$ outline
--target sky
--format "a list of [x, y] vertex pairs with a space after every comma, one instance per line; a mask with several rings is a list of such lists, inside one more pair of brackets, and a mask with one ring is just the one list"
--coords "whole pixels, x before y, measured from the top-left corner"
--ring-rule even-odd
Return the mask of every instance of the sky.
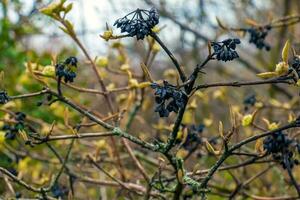
[[[85, 45], [90, 51], [93, 56], [98, 56], [108, 51], [106, 49], [107, 43], [98, 36], [105, 31], [106, 23], [112, 26], [115, 20], [138, 8], [151, 8], [142, 1], [144, 0], [67, 0], [66, 4], [73, 3], [73, 10], [69, 13], [67, 17], [74, 25], [76, 31]], [[66, 35], [58, 28], [58, 24], [52, 20], [50, 20], [38, 13], [37, 13], [31, 18], [42, 28], [43, 34], [31, 36], [32, 37], [28, 44], [35, 48], [41, 48], [41, 46], [46, 50], [56, 51], [64, 45], [73, 45]], [[166, 0], [168, 11], [177, 17], [177, 13], [185, 13], [198, 12], [198, 0]], [[216, 16], [225, 21], [229, 21], [234, 23], [236, 19], [228, 12], [229, 8], [227, 6], [226, 2], [231, 0], [210, 0], [210, 2], [216, 2], [218, 6], [213, 3], [207, 9], [211, 12], [208, 12], [209, 18], [216, 24], [215, 16]], [[161, 34], [162, 39], [171, 47], [174, 42], [174, 38], [179, 38], [179, 28], [173, 25], [169, 20], [161, 19], [160, 21], [160, 25], [168, 25]], [[21, 0], [24, 12], [28, 12], [33, 3], [33, 0]], [[210, 36], [210, 30], [204, 25], [200, 27], [192, 27], [199, 31]], [[256, 0], [257, 6], [262, 7], [267, 6], [267, 0]], [[161, 1], [157, 0], [151, 1], [156, 4]], [[118, 30], [114, 29], [115, 33], [118, 33]], [[49, 36], [51, 39], [51, 43], [49, 43]], [[12, 18], [14, 17], [12, 12], [11, 14]], [[236, 4], [238, 7], [238, 0]]]

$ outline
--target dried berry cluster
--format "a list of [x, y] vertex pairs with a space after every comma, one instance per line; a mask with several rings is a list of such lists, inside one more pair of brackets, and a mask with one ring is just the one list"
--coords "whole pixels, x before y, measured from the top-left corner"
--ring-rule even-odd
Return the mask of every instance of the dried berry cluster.
[[0, 91], [0, 104], [4, 104], [8, 102], [9, 101], [9, 97], [6, 91]]
[[235, 51], [236, 47], [236, 45], [241, 43], [239, 39], [235, 38], [236, 39], [227, 39], [220, 42], [212, 42], [211, 44], [214, 50], [214, 54], [216, 55], [216, 59], [219, 60], [225, 61], [230, 61], [234, 59], [239, 57], [238, 53]]
[[162, 86], [156, 83], [151, 84], [151, 86], [155, 91], [155, 100], [158, 105], [157, 106], [155, 110], [154, 111], [159, 113], [160, 117], [168, 117], [170, 113], [172, 111], [177, 113], [179, 109], [184, 107], [185, 103], [187, 100], [187, 95], [182, 91], [174, 86], [170, 84], [166, 81], [164, 81]]
[[257, 101], [256, 96], [255, 94], [252, 94], [248, 96], [244, 99], [243, 103], [245, 107], [245, 111], [246, 111], [250, 108], [248, 107], [253, 107]]
[[51, 191], [54, 197], [56, 198], [63, 199], [68, 195], [69, 191], [67, 187], [66, 186], [62, 186], [56, 183], [51, 189]]
[[76, 77], [77, 62], [78, 62], [76, 57], [69, 57], [62, 63], [60, 63], [56, 64], [55, 68], [56, 74], [57, 77], [61, 78], [63, 77], [65, 82], [73, 82], [75, 77]]
[[[292, 148], [296, 142], [291, 139], [290, 139], [281, 131], [279, 131], [264, 139], [263, 146], [264, 148], [268, 154], [272, 154], [273, 158], [281, 164], [284, 169], [289, 168], [287, 167], [293, 168], [294, 165], [298, 165], [299, 161], [298, 160], [293, 158], [294, 152], [293, 154]], [[296, 144], [297, 147], [300, 144]], [[299, 146], [298, 149], [299, 151]]]
[[258, 49], [262, 49], [264, 48], [268, 51], [269, 51], [271, 47], [270, 46], [268, 43], [266, 43], [265, 39], [268, 34], [268, 33], [271, 29], [271, 26], [265, 26], [267, 27], [255, 28], [250, 28], [245, 30], [250, 34], [249, 44], [250, 43], [251, 43], [255, 44]]
[[[151, 29], [157, 24], [159, 23], [159, 15], [156, 9], [155, 8], [151, 8], [148, 12], [148, 10], [138, 9], [133, 12], [130, 13], [124, 17], [117, 20], [113, 25], [118, 27], [116, 28], [120, 28], [122, 33], [126, 32], [132, 37], [136, 36], [137, 39], [144, 39], [144, 37], [149, 35], [151, 33]], [[129, 20], [130, 16], [132, 16], [131, 19], [130, 18]]]
[[201, 124], [199, 126], [193, 125], [189, 127], [188, 128], [188, 134], [186, 140], [183, 144], [183, 148], [189, 151], [194, 151], [198, 146], [198, 145], [202, 143], [202, 138], [201, 134], [203, 131], [205, 127], [205, 125]]
[[8, 124], [5, 124], [2, 128], [5, 132], [5, 138], [7, 139], [14, 140], [19, 131], [20, 130], [24, 129], [24, 121], [27, 115], [21, 112], [16, 112], [15, 115], [14, 119], [16, 122], [16, 123], [12, 125]]
[[298, 78], [300, 77], [300, 60], [299, 56], [295, 56], [292, 61], [291, 68], [292, 66], [292, 69], [296, 71]]

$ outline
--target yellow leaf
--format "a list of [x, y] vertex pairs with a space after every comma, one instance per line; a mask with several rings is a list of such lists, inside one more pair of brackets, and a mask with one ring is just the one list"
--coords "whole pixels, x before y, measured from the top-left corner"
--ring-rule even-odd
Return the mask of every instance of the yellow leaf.
[[65, 20], [65, 25], [67, 29], [69, 32], [73, 32], [73, 28], [74, 30], [73, 25], [69, 20]]
[[197, 107], [197, 104], [196, 99], [193, 99], [189, 105], [188, 104], [188, 109], [193, 109], [194, 111]]
[[115, 89], [115, 84], [113, 83], [109, 83], [111, 84], [108, 84], [107, 88], [106, 86], [107, 90], [109, 90]]
[[25, 142], [29, 140], [28, 139], [26, 132], [23, 130], [18, 130], [19, 136], [20, 134], [22, 138]]
[[213, 121], [213, 119], [209, 118], [204, 118], [203, 122], [206, 127], [208, 127], [212, 125]]
[[4, 141], [5, 141], [5, 132], [1, 131], [0, 132], [0, 151], [2, 149]]
[[110, 29], [105, 31], [104, 31], [103, 35], [100, 35], [100, 37], [107, 41], [109, 41], [109, 39], [111, 39], [113, 35], [113, 31]]
[[[183, 136], [183, 132], [182, 131], [178, 131], [176, 138], [176, 140], [182, 140]], [[162, 127], [161, 129], [163, 129]]]
[[44, 7], [39, 10], [40, 12], [46, 15], [51, 16], [54, 12], [55, 11], [60, 7], [61, 7], [61, 3], [57, 1], [53, 1], [55, 2], [50, 3], [48, 6]]
[[260, 154], [262, 154], [264, 151], [263, 145], [263, 141], [261, 138], [257, 140], [255, 144], [255, 151]]
[[163, 76], [166, 78], [172, 78], [176, 77], [177, 74], [175, 70], [173, 69], [168, 69], [164, 71]]
[[42, 73], [43, 75], [53, 77], [51, 76], [55, 76], [55, 67], [50, 65], [48, 65], [44, 67]]
[[64, 33], [69, 34], [68, 30], [65, 28], [61, 26], [58, 27], [64, 32]]
[[296, 120], [296, 117], [294, 113], [290, 112], [288, 118], [288, 122], [290, 123]]
[[289, 66], [288, 66], [287, 62], [281, 62], [277, 64], [275, 70], [275, 72], [279, 75], [283, 75], [287, 73], [288, 71]]
[[279, 124], [274, 122], [272, 123], [268, 126], [269, 131], [270, 130], [274, 130], [278, 128], [279, 128]]
[[282, 53], [282, 58], [283, 62], [288, 63], [288, 55], [290, 47], [290, 43], [289, 40], [287, 40], [283, 48]]
[[220, 155], [220, 151], [215, 150], [211, 144], [206, 140], [206, 142], [205, 140], [207, 150], [211, 153], [215, 155]]
[[73, 6], [73, 3], [68, 4], [65, 8], [65, 13], [67, 13], [72, 10]]
[[254, 106], [257, 108], [261, 108], [265, 105], [261, 102], [256, 102]]
[[28, 171], [28, 163], [29, 163], [31, 159], [29, 157], [25, 157], [25, 158], [20, 160], [18, 163], [18, 171]]
[[187, 125], [192, 124], [193, 124], [193, 120], [194, 118], [193, 114], [194, 114], [193, 110], [189, 109], [187, 109], [184, 114], [183, 118], [182, 123]]
[[178, 158], [183, 158], [187, 156], [188, 155], [188, 151], [184, 149], [181, 149], [177, 151], [176, 156]]
[[271, 99], [269, 102], [272, 106], [279, 107], [283, 106], [282, 105], [282, 103], [275, 99]]
[[131, 88], [135, 88], [139, 86], [138, 80], [136, 79], [130, 79], [129, 81], [129, 85]]
[[153, 47], [152, 45], [152, 50], [155, 54], [156, 53], [160, 51], [160, 47], [157, 43], [154, 43]]
[[258, 77], [265, 79], [270, 78], [276, 77], [279, 75], [275, 72], [265, 72], [257, 74]]
[[140, 88], [145, 88], [150, 86], [151, 84], [151, 82], [141, 82], [143, 83], [139, 83], [137, 87]]
[[299, 79], [296, 84], [296, 85], [300, 87], [300, 79]]
[[182, 169], [179, 169], [177, 173], [177, 177], [178, 181], [182, 184], [184, 184], [184, 179], [183, 181], [184, 173]]
[[96, 147], [100, 149], [105, 149], [107, 144], [105, 140], [104, 139], [100, 139], [102, 140], [97, 140], [99, 141], [95, 142]]
[[35, 74], [33, 71], [33, 66], [31, 62], [27, 62], [25, 65], [30, 74], [38, 81], [43, 84], [47, 86], [47, 83], [43, 80], [37, 76]]
[[125, 71], [129, 70], [130, 68], [131, 67], [127, 64], [123, 64], [122, 66], [121, 64], [120, 70]]
[[247, 18], [246, 20], [245, 18], [245, 23], [251, 26], [259, 26], [257, 22], [249, 18]]
[[242, 120], [242, 126], [245, 126], [243, 127], [248, 126], [252, 123], [253, 119], [253, 115], [252, 114], [248, 114], [244, 116]]
[[216, 90], [213, 92], [213, 97], [214, 99], [218, 99], [223, 100], [225, 97], [224, 90], [220, 89]]
[[158, 33], [160, 30], [161, 29], [157, 26], [155, 26], [151, 29], [154, 33]]
[[224, 139], [225, 138], [224, 135], [224, 129], [222, 121], [219, 121], [219, 135]]
[[279, 126], [279, 124], [274, 122], [273, 123], [269, 123], [271, 122], [267, 119], [265, 118], [261, 119], [264, 121], [268, 128], [268, 130], [273, 130], [278, 128]]
[[108, 66], [108, 58], [106, 57], [99, 57], [96, 62], [96, 63], [99, 67], [103, 67], [104, 68]]

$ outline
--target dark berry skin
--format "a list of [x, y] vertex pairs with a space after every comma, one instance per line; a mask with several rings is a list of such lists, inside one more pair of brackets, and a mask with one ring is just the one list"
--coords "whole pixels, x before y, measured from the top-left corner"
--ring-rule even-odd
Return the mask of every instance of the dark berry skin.
[[75, 71], [71, 69], [72, 68], [68, 66], [78, 67], [77, 66], [78, 61], [76, 57], [68, 57], [63, 63], [59, 63], [55, 65], [56, 76], [57, 76], [59, 80], [64, 80], [65, 83], [72, 82], [73, 82], [77, 75]]
[[213, 48], [217, 60], [225, 61], [230, 61], [239, 57], [239, 56], [235, 50], [237, 45], [241, 43], [239, 39], [235, 38], [236, 39], [228, 39], [224, 40], [221, 42], [212, 42], [211, 44]]
[[269, 26], [265, 27], [259, 28], [250, 28], [245, 30], [250, 34], [249, 43], [253, 43], [259, 49], [264, 49], [268, 51], [272, 48], [270, 46], [269, 44], [265, 42], [265, 38], [267, 37], [268, 33], [271, 29], [271, 27]]
[[[299, 164], [299, 161], [293, 158], [294, 153], [293, 152], [291, 146], [295, 145], [295, 141], [292, 140], [287, 137], [282, 131], [279, 131], [269, 136], [264, 139], [263, 143], [263, 147], [266, 151], [267, 154], [271, 154], [272, 155], [274, 160], [280, 163], [284, 169], [287, 169], [288, 167], [293, 168], [295, 164], [296, 165]], [[299, 145], [300, 144], [296, 144], [297, 149]]]
[[159, 84], [154, 83], [150, 86], [155, 90], [155, 100], [158, 105], [156, 107], [154, 112], [158, 112], [160, 117], [168, 117], [171, 112], [173, 112], [178, 113], [179, 109], [184, 107], [185, 103], [187, 100], [187, 95], [182, 91], [178, 89], [174, 86], [170, 84], [166, 81], [164, 81], [164, 85], [163, 86], [157, 85]]
[[9, 101], [9, 97], [6, 91], [0, 91], [0, 104], [4, 104], [8, 102]]
[[16, 122], [16, 123], [12, 125], [6, 124], [2, 127], [2, 130], [5, 131], [5, 138], [9, 140], [14, 140], [16, 137], [19, 131], [25, 128], [24, 121], [27, 115], [21, 112], [16, 112], [14, 118]]
[[69, 192], [68, 188], [64, 186], [60, 186], [60, 185], [56, 183], [51, 189], [51, 191], [54, 197], [57, 198], [65, 198], [63, 197], [67, 196], [68, 192]]
[[294, 57], [291, 62], [292, 71], [293, 70], [295, 70], [298, 75], [298, 78], [297, 76], [295, 80], [297, 83], [298, 79], [299, 75], [300, 77], [300, 58], [298, 56], [294, 56]]
[[205, 127], [205, 125], [201, 124], [198, 126], [193, 125], [188, 127], [188, 134], [185, 143], [183, 144], [183, 148], [189, 151], [193, 151], [198, 145], [202, 143], [202, 139], [201, 134], [203, 131]]
[[122, 18], [119, 19], [115, 21], [114, 25], [118, 28], [120, 28], [121, 32], [122, 33], [126, 32], [127, 33], [132, 37], [136, 36], [137, 40], [144, 39], [144, 37], [149, 35], [152, 31], [151, 30], [153, 27], [159, 23], [159, 15], [156, 9], [154, 8], [153, 8], [149, 10], [138, 9]]
[[76, 57], [70, 56], [72, 57], [67, 58], [64, 63], [67, 65], [77, 66], [77, 63], [78, 61]]
[[22, 197], [22, 194], [21, 193], [17, 191], [15, 194], [15, 198], [17, 199]]

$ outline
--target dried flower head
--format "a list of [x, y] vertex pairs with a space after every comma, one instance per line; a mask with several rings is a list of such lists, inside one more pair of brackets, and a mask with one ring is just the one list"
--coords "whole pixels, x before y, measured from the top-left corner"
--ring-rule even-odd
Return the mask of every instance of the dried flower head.
[[115, 21], [114, 26], [117, 26], [117, 28], [120, 28], [122, 33], [126, 32], [132, 37], [136, 36], [137, 39], [144, 39], [144, 37], [149, 35], [151, 33], [151, 29], [157, 24], [159, 23], [159, 15], [156, 9], [154, 8], [149, 9], [151, 10], [138, 9]]
[[225, 61], [230, 61], [234, 59], [239, 57], [239, 56], [235, 50], [236, 49], [236, 45], [241, 43], [239, 39], [235, 38], [236, 39], [227, 39], [220, 42], [212, 42], [211, 44], [214, 50], [215, 55], [217, 60], [221, 60], [227, 62]]

